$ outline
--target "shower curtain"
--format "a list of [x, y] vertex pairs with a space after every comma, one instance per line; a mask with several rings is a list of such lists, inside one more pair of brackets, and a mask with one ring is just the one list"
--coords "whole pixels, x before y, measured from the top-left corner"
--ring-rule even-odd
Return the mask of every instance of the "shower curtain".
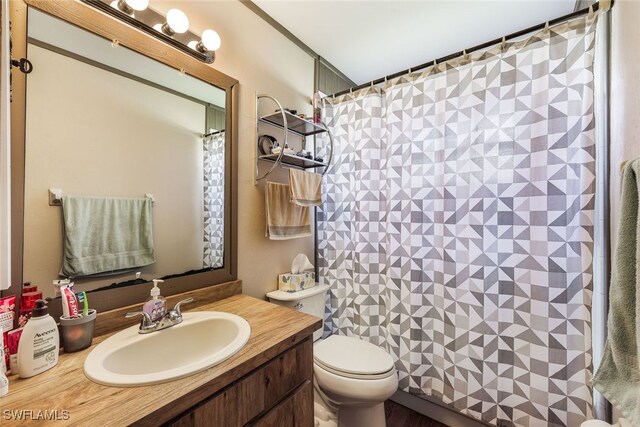
[[595, 167], [593, 96], [593, 56], [595, 17], [582, 17], [534, 34], [527, 39], [502, 45], [387, 82], [381, 90], [372, 87], [325, 102], [324, 114], [335, 139], [334, 162], [324, 179], [324, 203], [318, 214], [319, 273], [322, 281], [330, 285], [326, 324], [327, 332], [361, 337], [387, 349], [395, 358], [402, 390], [418, 396], [432, 396], [459, 411], [492, 424], [527, 426], [577, 426], [592, 415], [590, 307], [591, 303]]
[[219, 268], [223, 266], [224, 258], [224, 199], [225, 131], [204, 138], [203, 148], [204, 168], [204, 235], [203, 264], [204, 268]]

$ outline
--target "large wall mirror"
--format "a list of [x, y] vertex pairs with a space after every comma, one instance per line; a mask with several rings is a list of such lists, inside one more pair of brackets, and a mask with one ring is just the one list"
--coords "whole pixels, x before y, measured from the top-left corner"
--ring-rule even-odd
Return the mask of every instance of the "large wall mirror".
[[152, 278], [165, 278], [163, 294], [169, 295], [236, 279], [235, 214], [235, 102], [237, 81], [194, 59], [78, 1], [53, 2], [28, 0], [12, 3], [14, 56], [25, 56], [33, 65], [33, 71], [25, 76], [13, 69], [12, 136], [12, 223], [12, 286], [7, 293], [18, 294], [22, 282], [36, 283], [46, 298], [56, 296], [52, 281], [60, 278], [63, 243], [63, 215], [61, 207], [50, 204], [49, 189], [62, 190], [63, 196], [142, 197], [153, 194], [153, 235], [155, 262], [138, 268], [73, 278], [77, 290], [91, 291], [89, 298], [94, 307], [104, 310], [137, 303], [147, 298]]

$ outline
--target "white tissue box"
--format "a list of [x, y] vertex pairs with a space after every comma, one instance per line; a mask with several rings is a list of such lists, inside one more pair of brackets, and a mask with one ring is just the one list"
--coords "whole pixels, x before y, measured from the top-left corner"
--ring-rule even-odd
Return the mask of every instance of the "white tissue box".
[[286, 292], [295, 292], [310, 288], [315, 286], [315, 272], [305, 272], [297, 274], [289, 273], [278, 274], [278, 286], [279, 290]]

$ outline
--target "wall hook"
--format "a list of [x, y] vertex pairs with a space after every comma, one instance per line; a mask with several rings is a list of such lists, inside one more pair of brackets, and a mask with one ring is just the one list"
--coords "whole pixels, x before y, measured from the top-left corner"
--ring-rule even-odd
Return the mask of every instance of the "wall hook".
[[14, 59], [11, 59], [11, 66], [16, 67], [22, 72], [22, 73], [27, 74], [31, 73], [33, 70], [33, 66], [31, 62], [27, 59], [26, 58], [22, 58], [18, 60]]

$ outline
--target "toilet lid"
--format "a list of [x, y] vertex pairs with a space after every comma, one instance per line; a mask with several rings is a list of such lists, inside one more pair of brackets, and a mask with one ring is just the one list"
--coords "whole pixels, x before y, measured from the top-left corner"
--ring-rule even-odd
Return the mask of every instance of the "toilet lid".
[[370, 343], [357, 338], [336, 335], [332, 335], [314, 345], [314, 360], [321, 365], [323, 365], [335, 371], [342, 372], [346, 374], [369, 375], [374, 375], [388, 372], [394, 368], [394, 362], [391, 356], [381, 348]]

